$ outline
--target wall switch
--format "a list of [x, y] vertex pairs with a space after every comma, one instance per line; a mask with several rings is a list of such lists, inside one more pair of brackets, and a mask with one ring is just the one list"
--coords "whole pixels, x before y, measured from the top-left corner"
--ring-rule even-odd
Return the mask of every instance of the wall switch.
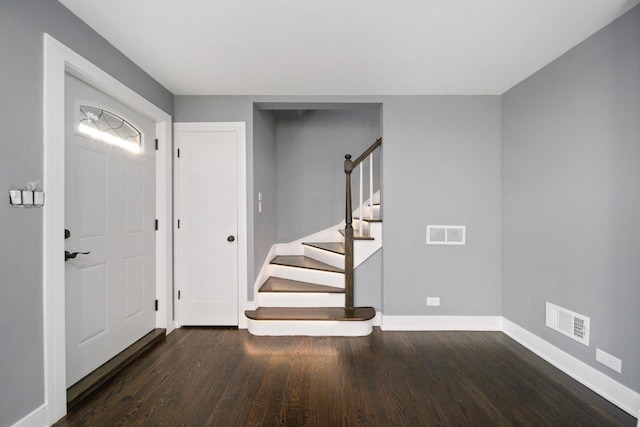
[[22, 205], [22, 191], [18, 189], [10, 189], [9, 192], [10, 200], [10, 204], [13, 205]]
[[427, 297], [427, 306], [440, 306], [440, 298], [438, 297]]
[[596, 347], [596, 360], [604, 365], [617, 372], [621, 374], [621, 360], [603, 351]]

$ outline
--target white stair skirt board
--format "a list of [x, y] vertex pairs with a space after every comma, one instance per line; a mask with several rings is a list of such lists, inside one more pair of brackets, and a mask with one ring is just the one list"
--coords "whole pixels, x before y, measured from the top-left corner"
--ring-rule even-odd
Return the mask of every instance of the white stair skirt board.
[[248, 318], [248, 330], [252, 335], [263, 336], [346, 336], [353, 337], [370, 335], [373, 329], [373, 319], [366, 321], [285, 321], [266, 320], [256, 321]]
[[503, 319], [503, 332], [517, 342], [593, 391], [633, 416], [640, 418], [640, 393], [636, 392], [621, 384], [594, 368], [554, 346], [544, 340], [507, 319]]
[[320, 284], [342, 288], [344, 288], [344, 279], [345, 277], [343, 273], [330, 272], [317, 270], [294, 267], [271, 264], [269, 267], [272, 276], [288, 279]]
[[404, 316], [382, 315], [381, 324], [382, 331], [502, 331], [502, 317], [498, 316]]
[[302, 293], [272, 292], [259, 292], [257, 302], [257, 307], [344, 307], [345, 301], [345, 297], [344, 293]]
[[344, 255], [339, 254], [325, 250], [313, 247], [306, 245], [301, 245], [305, 248], [303, 254], [308, 257], [312, 258], [325, 263], [344, 270]]
[[377, 251], [382, 247], [382, 223], [370, 223], [370, 236], [374, 238], [374, 240], [354, 240], [354, 268], [356, 268]]

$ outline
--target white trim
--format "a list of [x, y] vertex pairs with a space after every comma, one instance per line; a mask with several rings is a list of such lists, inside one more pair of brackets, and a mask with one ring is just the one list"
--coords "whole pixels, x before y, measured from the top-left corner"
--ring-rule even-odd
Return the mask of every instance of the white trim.
[[259, 289], [262, 285], [268, 278], [272, 274], [269, 268], [270, 262], [277, 254], [277, 243], [271, 247], [259, 272], [254, 282], [253, 297], [253, 301], [247, 301], [247, 308], [251, 303], [255, 308]]
[[[248, 272], [248, 258], [247, 249], [248, 245], [247, 230], [247, 167], [246, 144], [246, 122], [175, 122], [174, 127], [175, 131], [181, 130], [206, 132], [210, 131], [229, 130], [238, 132], [237, 162], [238, 188], [237, 238], [238, 270], [238, 317], [237, 322], [238, 328], [247, 329], [246, 319], [244, 312], [248, 305]], [[175, 195], [178, 201], [178, 186], [179, 162], [177, 162], [174, 171]], [[179, 318], [179, 311], [176, 309], [176, 324], [181, 324]], [[176, 203], [176, 218], [179, 218]], [[180, 284], [175, 284], [176, 291]], [[176, 277], [179, 277], [178, 273], [176, 270]], [[177, 223], [175, 227], [177, 233]], [[179, 268], [177, 263], [175, 268]]]
[[289, 321], [257, 320], [248, 319], [248, 330], [252, 335], [261, 336], [366, 336], [372, 333], [373, 327], [373, 321], [312, 321], [308, 320], [302, 321]]
[[382, 315], [381, 324], [381, 330], [388, 331], [502, 331], [502, 317], [498, 316], [408, 316]]
[[503, 332], [514, 340], [540, 357], [609, 401], [635, 417], [640, 417], [640, 394], [619, 383], [601, 372], [544, 340], [507, 319], [503, 317]]
[[170, 223], [172, 203], [171, 194], [171, 116], [166, 113], [49, 35], [44, 33], [43, 127], [44, 151], [44, 189], [47, 200], [43, 209], [43, 313], [45, 396], [44, 405], [47, 409], [47, 424], [52, 424], [66, 414], [65, 296], [63, 259], [60, 255], [64, 250], [64, 168], [65, 114], [64, 110], [65, 90], [65, 72], [71, 74], [156, 122], [156, 136], [160, 142], [160, 148], [156, 154], [156, 217], [161, 225], [156, 235], [156, 295], [160, 302], [159, 310], [156, 316], [156, 326], [166, 328], [168, 334], [173, 328], [172, 313], [170, 309], [172, 282], [172, 232]]
[[20, 420], [15, 423], [12, 427], [39, 427], [48, 426], [47, 415], [47, 405], [43, 404], [32, 412]]

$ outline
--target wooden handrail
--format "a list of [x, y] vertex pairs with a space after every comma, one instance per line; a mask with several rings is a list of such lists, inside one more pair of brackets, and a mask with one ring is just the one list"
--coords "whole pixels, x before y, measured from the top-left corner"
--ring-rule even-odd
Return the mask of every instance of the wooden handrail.
[[[351, 160], [352, 156], [349, 154], [345, 155], [344, 168], [346, 176], [345, 230], [345, 301], [345, 308], [354, 308], [354, 232], [352, 224], [353, 220], [351, 181], [351, 173], [360, 163], [374, 152], [377, 148], [381, 146], [382, 138], [378, 138], [373, 144], [354, 161]], [[360, 212], [361, 219], [364, 212]]]
[[[373, 144], [354, 161], [353, 160], [351, 170], [355, 169], [359, 164], [371, 154], [380, 146], [382, 142], [382, 138], [380, 136]], [[350, 154], [348, 158], [351, 158]]]

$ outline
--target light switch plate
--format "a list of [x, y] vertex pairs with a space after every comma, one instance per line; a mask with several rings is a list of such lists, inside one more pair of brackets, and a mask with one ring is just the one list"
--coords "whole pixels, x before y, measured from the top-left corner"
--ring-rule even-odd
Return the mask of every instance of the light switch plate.
[[34, 198], [34, 205], [41, 206], [45, 205], [44, 204], [44, 192], [42, 191], [35, 191], [33, 192]]
[[34, 203], [34, 198], [33, 191], [27, 190], [22, 190], [22, 204], [25, 205], [33, 205]]
[[9, 190], [10, 200], [10, 204], [13, 205], [22, 205], [22, 191], [17, 189], [11, 189]]

